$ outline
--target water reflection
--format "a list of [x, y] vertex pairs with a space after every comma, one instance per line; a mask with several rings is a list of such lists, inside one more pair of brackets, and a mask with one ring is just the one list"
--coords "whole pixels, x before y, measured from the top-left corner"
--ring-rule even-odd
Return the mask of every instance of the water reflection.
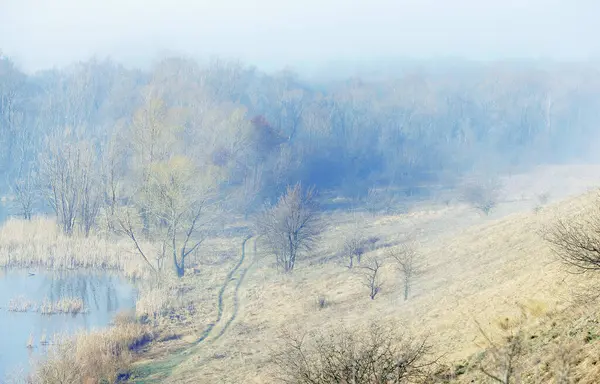
[[[79, 272], [63, 273], [37, 272], [33, 275], [26, 271], [10, 271], [0, 270], [0, 382], [7, 373], [23, 368], [27, 369], [30, 359], [39, 356], [44, 350], [42, 343], [44, 336], [50, 341], [55, 334], [73, 333], [82, 329], [86, 330], [106, 326], [118, 311], [134, 308], [136, 292], [132, 285], [119, 276], [112, 274], [84, 273]], [[55, 302], [67, 298], [81, 298], [87, 311], [85, 314], [72, 315], [64, 314], [48, 316], [35, 312], [18, 313], [8, 311], [7, 307], [10, 300], [18, 297], [24, 297], [29, 300], [39, 303], [45, 300]], [[31, 336], [33, 340], [33, 348], [29, 349], [26, 346]]]

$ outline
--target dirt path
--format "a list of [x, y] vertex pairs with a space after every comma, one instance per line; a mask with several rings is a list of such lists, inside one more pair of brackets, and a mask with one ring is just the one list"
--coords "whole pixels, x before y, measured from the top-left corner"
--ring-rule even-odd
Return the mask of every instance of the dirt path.
[[[223, 335], [236, 318], [239, 308], [239, 299], [238, 292], [248, 271], [254, 263], [255, 257], [250, 262], [246, 256], [246, 244], [253, 236], [249, 236], [244, 239], [241, 249], [241, 256], [238, 262], [227, 275], [218, 293], [217, 306], [217, 317], [213, 323], [210, 323], [202, 334], [192, 345], [168, 357], [167, 361], [157, 362], [152, 362], [151, 365], [138, 367], [135, 369], [134, 378], [130, 382], [137, 383], [159, 383], [163, 382], [169, 378], [175, 368], [186, 362], [188, 358], [195, 355], [198, 348], [204, 348], [207, 343], [211, 343], [215, 341]], [[237, 281], [235, 285], [229, 284], [236, 279]]]
[[[198, 344], [209, 338], [212, 335], [215, 328], [221, 328], [217, 335], [213, 340], [221, 336], [225, 331], [228, 326], [236, 316], [238, 303], [237, 292], [248, 268], [242, 269], [239, 274], [240, 268], [244, 263], [246, 259], [246, 242], [252, 238], [252, 236], [248, 236], [243, 241], [241, 249], [241, 256], [239, 261], [227, 275], [224, 282], [219, 291], [218, 298], [218, 311], [216, 321], [210, 324], [196, 342]], [[226, 322], [223, 322], [224, 315], [226, 308], [233, 312], [224, 318], [230, 319]], [[231, 280], [232, 281], [236, 279], [238, 280], [238, 284], [235, 285], [233, 289], [229, 289]], [[226, 291], [231, 291], [229, 295], [225, 295]]]
[[[227, 283], [236, 280], [236, 284], [226, 291], [232, 292], [225, 296], [225, 299], [220, 301], [221, 307], [226, 315], [222, 317], [221, 322], [213, 329], [212, 336], [209, 341], [214, 342], [223, 335], [236, 318], [239, 310], [239, 290], [248, 271], [255, 261], [255, 257], [249, 258], [246, 252], [246, 245], [250, 237], [245, 239], [242, 248], [242, 256], [240, 262], [231, 275]], [[228, 319], [225, 322], [223, 319]]]

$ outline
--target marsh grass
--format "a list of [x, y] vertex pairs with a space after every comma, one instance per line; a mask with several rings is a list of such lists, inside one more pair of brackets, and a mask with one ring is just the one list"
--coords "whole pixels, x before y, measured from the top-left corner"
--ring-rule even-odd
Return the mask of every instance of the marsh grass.
[[30, 383], [41, 384], [64, 383], [87, 383], [116, 382], [119, 377], [125, 377], [137, 351], [154, 339], [154, 334], [150, 328], [135, 322], [119, 322], [119, 324], [108, 329], [91, 332], [81, 332], [72, 337], [62, 337], [50, 346], [47, 357], [35, 363]]
[[38, 312], [43, 315], [68, 314], [72, 314], [74, 315], [87, 312], [88, 311], [84, 304], [83, 300], [81, 298], [73, 297], [68, 297], [62, 298], [56, 301], [51, 301], [46, 297], [40, 304], [28, 299], [24, 296], [18, 296], [18, 297], [11, 299], [8, 304], [7, 310], [11, 312]]
[[63, 314], [71, 314], [75, 315], [81, 313], [86, 313], [88, 308], [85, 308], [83, 300], [80, 298], [62, 298], [57, 301], [51, 301], [46, 298], [41, 304], [38, 308], [38, 312], [44, 315]]
[[12, 299], [8, 302], [7, 310], [11, 312], [28, 312], [32, 310], [36, 307], [34, 302], [29, 300], [23, 296], [19, 296]]
[[87, 237], [80, 235], [65, 236], [53, 219], [42, 217], [36, 217], [29, 221], [12, 218], [5, 222], [0, 228], [0, 267], [21, 268], [44, 268], [52, 270], [78, 269], [111, 270], [116, 270], [131, 278], [144, 277], [151, 272], [131, 246], [127, 239], [91, 234]]

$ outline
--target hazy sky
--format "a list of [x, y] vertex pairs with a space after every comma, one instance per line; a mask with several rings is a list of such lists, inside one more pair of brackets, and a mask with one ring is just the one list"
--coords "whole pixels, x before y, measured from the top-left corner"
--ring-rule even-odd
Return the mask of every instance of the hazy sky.
[[459, 56], [476, 59], [538, 57], [542, 56], [560, 59], [574, 59], [597, 56], [600, 51], [600, 27], [594, 26], [600, 13], [600, 1], [596, 0], [274, 0], [6, 0], [0, 0], [0, 50], [16, 59], [19, 65], [28, 70], [66, 64], [95, 55], [108, 56], [132, 64], [146, 61], [167, 50], [198, 56], [215, 55], [239, 58], [267, 69], [289, 65], [295, 66], [318, 65], [333, 60], [350, 60], [403, 57]]

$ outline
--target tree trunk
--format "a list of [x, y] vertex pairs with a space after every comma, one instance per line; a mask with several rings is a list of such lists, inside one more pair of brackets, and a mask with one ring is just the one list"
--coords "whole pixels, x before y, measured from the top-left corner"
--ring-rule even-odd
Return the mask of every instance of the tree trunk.
[[173, 254], [173, 259], [175, 272], [178, 278], [182, 278], [185, 274], [185, 270], [184, 259], [181, 259], [181, 262], [178, 261], [178, 259], [176, 251], [174, 251]]

